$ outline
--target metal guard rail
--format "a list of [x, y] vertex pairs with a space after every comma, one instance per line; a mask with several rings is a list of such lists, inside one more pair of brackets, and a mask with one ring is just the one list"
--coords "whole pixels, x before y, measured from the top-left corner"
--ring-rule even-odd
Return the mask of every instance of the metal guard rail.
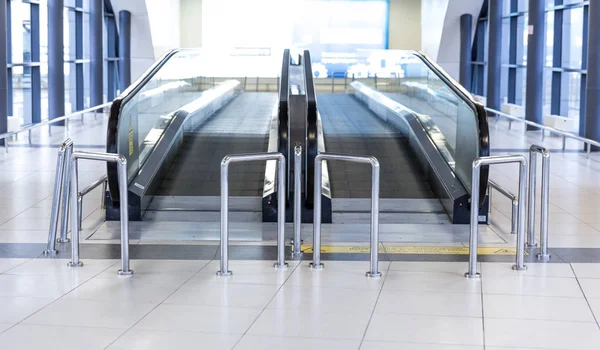
[[591, 151], [590, 145], [600, 147], [600, 142], [587, 138], [557, 129], [543, 125], [521, 118], [516, 117], [497, 110], [491, 108], [485, 107], [486, 111], [493, 113], [511, 120], [516, 121], [554, 133], [565, 137], [574, 139], [584, 143], [588, 147], [586, 147], [588, 155]]
[[[28, 131], [30, 131], [39, 127], [50, 125], [63, 121], [65, 121], [71, 118], [84, 115], [88, 113], [94, 112], [100, 109], [105, 108], [110, 106], [112, 102], [109, 102], [99, 105], [67, 115], [57, 118], [47, 120], [21, 128], [21, 129], [13, 131], [0, 134], [0, 140], [8, 138], [19, 134]], [[8, 144], [6, 141], [4, 146], [7, 152], [8, 150]]]

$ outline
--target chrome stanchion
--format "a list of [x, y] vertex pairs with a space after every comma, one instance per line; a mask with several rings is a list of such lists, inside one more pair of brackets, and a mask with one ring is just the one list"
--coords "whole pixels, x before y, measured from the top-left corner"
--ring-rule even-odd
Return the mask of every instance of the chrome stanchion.
[[118, 175], [120, 200], [121, 240], [121, 269], [117, 270], [119, 275], [132, 275], [134, 271], [130, 269], [129, 258], [129, 228], [127, 174], [127, 163], [126, 158], [119, 154], [103, 153], [81, 152], [73, 152], [70, 163], [71, 173], [71, 191], [70, 196], [71, 200], [70, 209], [71, 207], [72, 253], [71, 261], [67, 264], [72, 267], [82, 266], [79, 256], [79, 215], [75, 212], [79, 209], [77, 203], [79, 198], [78, 183], [78, 173], [77, 168], [79, 159], [91, 160], [117, 163], [118, 169]]
[[73, 145], [71, 140], [71, 146], [66, 148], [65, 155], [65, 166], [64, 175], [62, 185], [62, 191], [61, 202], [60, 206], [62, 211], [61, 222], [61, 234], [59, 238], [57, 238], [57, 243], [69, 243], [70, 239], [67, 236], [69, 224], [69, 220], [68, 219], [70, 210], [69, 209], [69, 199], [70, 187], [69, 183], [71, 178], [70, 174], [71, 170], [70, 162], [73, 151]]
[[320, 259], [321, 237], [321, 218], [322, 184], [322, 161], [327, 160], [344, 161], [367, 164], [371, 164], [372, 170], [371, 218], [370, 233], [370, 269], [366, 274], [367, 277], [380, 277], [383, 275], [378, 270], [378, 254], [379, 232], [379, 194], [380, 168], [378, 160], [374, 157], [320, 153], [315, 158], [314, 198], [313, 229], [313, 260], [309, 266], [314, 269], [322, 269], [323, 265]]
[[[65, 186], [68, 190], [68, 182], [69, 180], [66, 174], [69, 167], [70, 155], [72, 152], [73, 142], [71, 139], [67, 139], [60, 145], [57, 158], [57, 163], [53, 195], [53, 199], [49, 232], [47, 246], [43, 253], [46, 255], [55, 254], [58, 252], [56, 246], [59, 218], [61, 211], [61, 203], [68, 202], [68, 191], [64, 192]], [[63, 215], [66, 215], [67, 208], [62, 205], [62, 211]], [[66, 182], [67, 186], [62, 185]]]
[[229, 164], [237, 162], [262, 161], [276, 160], [278, 164], [278, 179], [277, 177], [278, 190], [277, 199], [278, 203], [277, 244], [277, 261], [274, 265], [275, 268], [287, 268], [288, 264], [285, 261], [285, 211], [286, 197], [285, 182], [286, 160], [282, 153], [260, 153], [229, 155], [224, 157], [221, 163], [221, 217], [220, 240], [220, 270], [216, 272], [218, 276], [229, 276], [233, 273], [228, 269], [228, 255], [229, 229], [228, 225], [229, 211], [229, 190], [228, 186]]
[[[470, 278], [479, 278], [480, 274], [477, 271], [478, 230], [479, 205], [480, 170], [481, 166], [486, 165], [513, 163], [519, 163], [519, 189], [518, 198], [525, 198], [526, 192], [526, 179], [528, 167], [526, 158], [520, 155], [512, 155], [508, 156], [493, 156], [477, 158], [473, 163], [472, 168], [471, 203], [470, 224], [469, 251], [469, 260], [468, 271], [464, 276]], [[512, 269], [517, 270], [525, 270], [524, 259], [524, 251], [525, 229], [524, 224], [526, 211], [522, 200], [518, 202], [518, 225], [516, 245], [516, 262]]]
[[302, 201], [302, 180], [301, 176], [302, 172], [302, 148], [298, 142], [294, 149], [294, 220], [294, 228], [293, 247], [292, 256], [297, 257], [303, 255], [301, 248], [301, 235], [302, 213], [301, 203]]
[[546, 148], [535, 144], [530, 146], [529, 155], [530, 166], [529, 169], [529, 192], [528, 215], [528, 248], [532, 248], [536, 246], [534, 242], [535, 240], [535, 204], [537, 188], [536, 187], [536, 165], [537, 161], [536, 153], [542, 154], [542, 171], [541, 206], [540, 231], [540, 243], [541, 251], [537, 254], [537, 258], [541, 260], [547, 260], [551, 257], [548, 251], [548, 229], [549, 207], [549, 192], [550, 170], [550, 151]]

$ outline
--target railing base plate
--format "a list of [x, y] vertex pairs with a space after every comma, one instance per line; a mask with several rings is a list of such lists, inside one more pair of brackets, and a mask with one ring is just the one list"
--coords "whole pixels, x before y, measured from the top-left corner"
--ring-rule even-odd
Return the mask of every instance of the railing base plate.
[[53, 256], [58, 254], [58, 250], [54, 249], [56, 250], [45, 250], [41, 253], [45, 256]]
[[324, 264], [322, 263], [318, 263], [320, 264], [315, 265], [311, 262], [310, 264], [309, 262], [309, 268], [316, 270], [320, 270], [324, 268]]
[[117, 272], [118, 275], [125, 276], [133, 275], [134, 273], [134, 271], [130, 269], [131, 270], [125, 271], [124, 271], [121, 269], [120, 268]]
[[540, 253], [539, 252], [536, 256], [537, 260], [544, 261], [549, 261], [551, 259], [551, 255], [549, 254], [544, 255]]
[[513, 265], [512, 268], [512, 270], [519, 271], [525, 271], [527, 270], [527, 266], [523, 265], [525, 266], [520, 267], [516, 265]]
[[468, 272], [464, 274], [465, 277], [471, 279], [479, 279], [481, 278], [481, 274], [480, 273], [476, 273], [472, 274]]
[[287, 269], [289, 265], [287, 264], [289, 263], [285, 263], [281, 265], [276, 262], [276, 263], [273, 264], [273, 267], [276, 269]]
[[380, 272], [373, 272], [369, 271], [365, 273], [365, 276], [371, 278], [378, 278], [382, 277], [382, 273]]
[[66, 265], [69, 267], [81, 267], [83, 266], [83, 262], [80, 261], [76, 263], [72, 262], [70, 262]]
[[232, 271], [227, 271], [223, 272], [221, 271], [217, 271], [216, 274], [217, 276], [224, 277], [230, 276], [232, 275]]
[[60, 238], [57, 238], [56, 241], [58, 243], [69, 243], [71, 242], [70, 238], [65, 238], [64, 240]]

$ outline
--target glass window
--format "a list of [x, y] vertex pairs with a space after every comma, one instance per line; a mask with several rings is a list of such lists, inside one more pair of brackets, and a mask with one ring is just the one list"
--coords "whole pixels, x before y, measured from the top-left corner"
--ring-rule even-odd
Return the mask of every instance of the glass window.
[[549, 68], [545, 68], [543, 72], [543, 115], [549, 115], [551, 110], [552, 83], [552, 70]]
[[516, 47], [517, 49], [516, 64], [523, 65], [527, 65], [527, 51], [528, 31], [527, 26], [528, 18], [525, 16], [519, 16], [517, 22], [517, 38], [516, 36], [517, 43]]
[[581, 80], [581, 74], [573, 72], [563, 72], [561, 82], [561, 102], [560, 104], [561, 108], [560, 112], [561, 116], [572, 118], [579, 120], [580, 116]]
[[524, 12], [528, 11], [528, 8], [529, 0], [518, 0], [518, 11], [520, 12]]
[[545, 59], [544, 66], [549, 67], [553, 66], [553, 58], [554, 36], [554, 11], [546, 12], [546, 21], [545, 44]]
[[502, 42], [501, 63], [504, 64], [508, 64], [509, 62], [509, 49], [510, 27], [510, 19], [508, 18], [503, 18], [502, 23]]
[[583, 7], [579, 7], [563, 11], [563, 16], [562, 50], [562, 67], [575, 68], [579, 69], [582, 65], [583, 29]]

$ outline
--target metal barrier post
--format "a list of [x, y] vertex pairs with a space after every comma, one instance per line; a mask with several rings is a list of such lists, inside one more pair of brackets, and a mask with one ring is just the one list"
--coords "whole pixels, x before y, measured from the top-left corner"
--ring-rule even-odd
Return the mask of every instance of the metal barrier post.
[[[481, 277], [477, 270], [478, 231], [479, 201], [480, 173], [481, 165], [487, 165], [513, 163], [519, 163], [519, 191], [518, 198], [525, 198], [527, 186], [525, 181], [528, 167], [526, 158], [520, 155], [511, 155], [509, 156], [498, 156], [480, 157], [473, 161], [472, 172], [470, 226], [469, 251], [469, 260], [468, 271], [464, 276], [468, 278], [477, 278]], [[524, 259], [524, 251], [525, 229], [524, 225], [525, 215], [525, 207], [522, 200], [518, 202], [519, 213], [517, 238], [516, 243], [516, 262], [512, 269], [516, 270], [525, 270]]]
[[303, 252], [301, 249], [301, 235], [302, 213], [301, 209], [302, 195], [302, 180], [301, 176], [302, 172], [302, 148], [300, 143], [296, 143], [294, 150], [294, 224], [294, 228], [293, 247], [292, 256], [302, 256]]
[[73, 152], [70, 162], [71, 172], [71, 194], [70, 192], [71, 202], [70, 207], [72, 212], [71, 217], [72, 243], [71, 247], [72, 251], [72, 257], [67, 266], [74, 267], [83, 265], [79, 258], [79, 217], [76, 212], [78, 209], [77, 203], [79, 195], [78, 188], [78, 160], [82, 159], [109, 162], [116, 162], [118, 166], [118, 175], [120, 199], [121, 233], [121, 269], [117, 271], [119, 275], [130, 275], [134, 273], [130, 268], [129, 259], [129, 230], [128, 207], [127, 168], [127, 163], [126, 158], [118, 154], [84, 152]]
[[[61, 203], [68, 201], [68, 192], [64, 191], [65, 186], [68, 190], [68, 183], [69, 179], [66, 175], [69, 166], [70, 154], [72, 153], [73, 143], [72, 139], [67, 139], [60, 145], [57, 158], [57, 163], [54, 188], [53, 193], [53, 200], [49, 232], [47, 246], [43, 253], [46, 255], [55, 254], [59, 251], [56, 250], [56, 245], [59, 217], [61, 210]], [[62, 206], [63, 215], [66, 215], [67, 208]], [[61, 201], [61, 197], [65, 199], [65, 201]], [[67, 186], [62, 185], [66, 182]]]
[[[536, 257], [541, 260], [547, 260], [551, 257], [548, 251], [548, 228], [549, 206], [550, 157], [550, 151], [546, 148], [535, 144], [530, 146], [529, 155], [530, 166], [529, 171], [529, 183], [528, 234], [529, 243], [534, 242], [535, 236], [535, 204], [537, 188], [536, 187], [536, 164], [537, 160], [536, 153], [542, 154], [542, 173], [541, 206], [540, 231], [540, 243], [541, 251]], [[534, 245], [528, 244], [529, 249], [536, 246]]]
[[353, 162], [357, 163], [370, 164], [372, 168], [372, 184], [371, 207], [370, 244], [370, 270], [366, 272], [366, 277], [380, 277], [383, 275], [378, 270], [379, 219], [379, 192], [380, 170], [379, 162], [375, 157], [332, 154], [321, 153], [316, 156], [315, 161], [314, 196], [313, 260], [309, 267], [316, 269], [323, 269], [323, 264], [320, 259], [321, 237], [321, 230], [322, 164], [322, 160], [332, 160]]
[[68, 228], [68, 219], [70, 211], [69, 208], [69, 199], [70, 187], [69, 183], [71, 178], [71, 169], [70, 162], [73, 151], [73, 144], [71, 140], [71, 146], [66, 149], [65, 154], [64, 172], [62, 184], [62, 194], [60, 198], [61, 203], [60, 207], [62, 211], [61, 222], [61, 233], [60, 237], [56, 239], [58, 243], [69, 243], [71, 239], [67, 238]]
[[272, 153], [257, 153], [228, 155], [224, 157], [221, 163], [221, 219], [220, 242], [220, 270], [215, 273], [219, 276], [229, 276], [233, 273], [228, 269], [229, 221], [228, 222], [229, 207], [229, 190], [228, 186], [229, 164], [237, 162], [262, 161], [276, 160], [278, 164], [278, 177], [277, 181], [278, 187], [278, 200], [277, 245], [277, 261], [274, 265], [275, 268], [287, 268], [288, 264], [285, 261], [285, 216], [286, 194], [285, 186], [286, 170], [286, 160], [282, 153], [274, 152]]

